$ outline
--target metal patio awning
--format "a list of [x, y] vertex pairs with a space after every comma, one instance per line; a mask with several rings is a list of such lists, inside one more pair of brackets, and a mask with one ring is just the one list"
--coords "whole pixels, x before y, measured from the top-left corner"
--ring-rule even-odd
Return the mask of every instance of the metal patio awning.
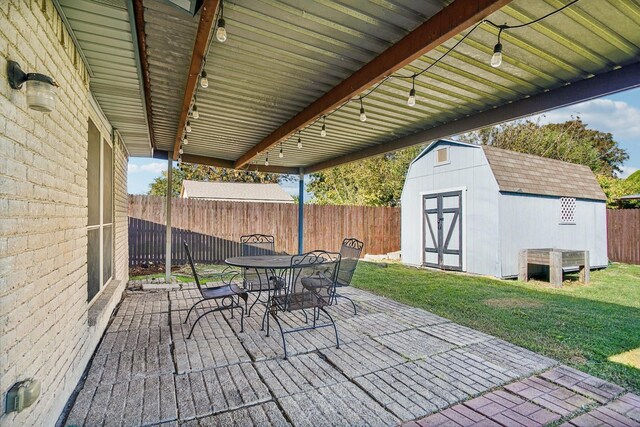
[[[428, 72], [416, 78], [417, 104], [407, 107], [407, 95], [412, 86], [411, 79], [392, 78], [364, 100], [367, 122], [358, 121], [360, 104], [354, 101], [332, 114], [332, 103], [346, 96], [356, 98], [376, 85], [389, 69], [407, 76], [424, 69], [458, 41], [478, 22], [485, 18], [497, 23], [519, 24], [533, 20], [569, 3], [563, 0], [385, 0], [381, 1], [279, 0], [229, 0], [223, 2], [228, 40], [221, 44], [212, 37], [220, 1], [206, 0], [195, 16], [162, 0], [136, 0], [127, 4], [131, 26], [118, 28], [139, 44], [138, 81], [135, 117], [145, 127], [157, 150], [176, 156], [194, 86], [197, 90], [198, 120], [190, 120], [189, 144], [184, 147], [183, 161], [225, 166], [296, 173], [301, 169], [310, 172], [589, 99], [640, 85], [640, 4], [633, 0], [581, 0], [538, 24], [502, 33], [504, 62], [498, 69], [488, 64], [499, 30], [483, 23], [450, 54]], [[85, 40], [89, 35], [106, 45], [116, 43], [111, 38], [87, 32], [80, 24], [91, 19], [85, 14], [99, 13], [90, 8], [80, 18], [67, 0], [61, 0], [63, 10], [71, 12], [68, 21], [84, 49], [93, 47]], [[126, 68], [103, 66], [105, 58], [88, 53], [89, 66], [119, 83], [124, 72], [132, 73], [130, 60]], [[95, 94], [107, 116], [129, 111], [133, 103]], [[205, 56], [209, 88], [199, 88], [196, 81]], [[326, 113], [327, 137], [319, 136], [322, 121], [309, 125]], [[148, 104], [141, 95], [144, 76], [148, 76]], [[105, 8], [114, 1], [78, 0]], [[126, 144], [135, 144], [134, 139], [123, 135]], [[296, 148], [299, 134], [304, 148]], [[270, 167], [263, 166], [268, 151]], [[281, 146], [285, 157], [277, 157]]]

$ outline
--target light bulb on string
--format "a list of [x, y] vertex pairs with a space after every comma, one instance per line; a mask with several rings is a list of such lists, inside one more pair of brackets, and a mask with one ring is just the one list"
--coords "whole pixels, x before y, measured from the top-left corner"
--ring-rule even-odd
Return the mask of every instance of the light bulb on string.
[[298, 133], [299, 137], [298, 135], [297, 147], [298, 149], [302, 149], [303, 147], [302, 141], [301, 139], [301, 135], [299, 131]]
[[326, 137], [327, 133], [326, 130], [326, 126], [325, 122], [326, 120], [326, 116], [323, 115], [323, 122], [320, 134], [322, 138], [323, 137]]
[[222, 0], [220, 3], [220, 17], [217, 22], [216, 37], [216, 38], [219, 42], [224, 43], [227, 39], [227, 34], [225, 24], [226, 24], [223, 15], [224, 17], [224, 3]]
[[501, 26], [498, 33], [498, 39], [497, 43], [494, 47], [493, 52], [493, 54], [491, 58], [490, 65], [495, 68], [499, 67], [501, 65], [502, 61], [502, 53], [501, 34], [505, 26]]
[[183, 148], [180, 148], [179, 150], [179, 154], [182, 155], [184, 153]]
[[407, 101], [407, 105], [410, 106], [415, 106], [416, 102], [416, 98], [415, 81], [415, 74], [413, 77], [412, 88], [410, 91], [409, 96]]
[[279, 158], [283, 158], [284, 156], [283, 151], [282, 142], [280, 143]]
[[501, 43], [497, 43], [494, 48], [493, 54], [491, 58], [491, 63], [490, 61], [491, 66], [495, 68], [500, 67], [500, 66], [502, 62], [502, 45]]
[[185, 136], [183, 139], [182, 144], [184, 145], [188, 145], [189, 142], [187, 137]]
[[201, 74], [200, 80], [200, 84], [202, 88], [207, 88], [209, 84], [208, 82], [207, 75], [206, 71], [204, 69]]
[[192, 129], [190, 121], [188, 121], [187, 120], [185, 129], [187, 133], [191, 133]]
[[269, 166], [269, 152], [267, 152], [265, 161], [264, 165], [267, 166]]
[[216, 38], [219, 42], [224, 43], [227, 39], [227, 33], [225, 27], [225, 20], [222, 18], [220, 18], [217, 23]]
[[191, 111], [191, 115], [193, 119], [197, 119], [199, 118], [199, 114], [196, 103], [195, 104], [195, 100]]
[[367, 118], [363, 104], [362, 98], [360, 98], [360, 103], [361, 105], [359, 118], [361, 122], [365, 122], [367, 119]]

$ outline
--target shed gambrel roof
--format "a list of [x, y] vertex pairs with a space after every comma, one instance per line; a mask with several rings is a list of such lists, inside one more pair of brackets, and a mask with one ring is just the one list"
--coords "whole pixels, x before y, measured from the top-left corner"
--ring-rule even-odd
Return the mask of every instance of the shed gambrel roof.
[[293, 197], [283, 190], [280, 185], [273, 183], [245, 183], [223, 182], [208, 182], [184, 180], [181, 193], [181, 197], [185, 197], [185, 192], [187, 198], [232, 201], [279, 203], [294, 203]]
[[500, 191], [551, 196], [570, 197], [598, 200], [607, 200], [604, 193], [590, 168], [586, 166], [497, 148], [490, 146], [483, 145], [482, 148], [498, 184]]

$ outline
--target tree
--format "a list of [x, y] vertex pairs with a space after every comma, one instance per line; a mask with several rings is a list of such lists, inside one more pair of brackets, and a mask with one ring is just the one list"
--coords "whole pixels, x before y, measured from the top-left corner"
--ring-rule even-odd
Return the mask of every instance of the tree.
[[626, 201], [620, 200], [620, 197], [635, 194], [640, 194], [640, 171], [637, 171], [625, 179], [619, 179], [612, 177], [598, 176], [598, 180], [607, 197], [607, 206], [610, 208], [640, 208], [640, 201]]
[[411, 162], [424, 147], [412, 147], [381, 156], [347, 164], [324, 171], [312, 174], [308, 189], [313, 195], [311, 203], [341, 205], [398, 206], [406, 173]]
[[[179, 168], [173, 168], [172, 175], [172, 195], [179, 196], [182, 186], [183, 180], [188, 180], [216, 182], [238, 182], [261, 183], [279, 183], [292, 179], [286, 175], [244, 170], [238, 170], [221, 168], [210, 166], [183, 163]], [[148, 195], [166, 196], [167, 184], [167, 172], [163, 172], [161, 176], [156, 178], [150, 185]]]
[[618, 146], [611, 133], [601, 132], [590, 128], [577, 117], [565, 122], [540, 125], [539, 121], [535, 122], [528, 120], [514, 122], [461, 135], [462, 140], [474, 143], [491, 145], [496, 147], [589, 166], [595, 174], [607, 177], [613, 177], [621, 171], [621, 166], [629, 157], [626, 151]]

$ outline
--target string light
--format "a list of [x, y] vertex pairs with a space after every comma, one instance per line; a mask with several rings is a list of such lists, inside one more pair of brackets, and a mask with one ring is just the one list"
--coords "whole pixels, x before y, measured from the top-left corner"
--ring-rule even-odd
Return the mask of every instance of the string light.
[[202, 88], [207, 88], [209, 84], [208, 82], [207, 75], [206, 71], [204, 69], [201, 74], [200, 80], [200, 84]]
[[409, 96], [407, 101], [407, 105], [410, 106], [415, 106], [416, 102], [415, 80], [415, 75], [412, 80], [412, 88], [410, 91]]
[[191, 111], [191, 115], [193, 119], [198, 119], [199, 117], [199, 113], [197, 107], [196, 101], [196, 97], [194, 94], [194, 100], [193, 105]]
[[[479, 23], [487, 23], [499, 30], [498, 33], [497, 43], [494, 47], [492, 56], [490, 61], [490, 65], [495, 68], [499, 67], [502, 63], [502, 54], [503, 46], [501, 43], [501, 35], [504, 30], [521, 28], [526, 27], [541, 21], [565, 9], [578, 2], [580, 0], [573, 0], [562, 7], [538, 18], [522, 24], [512, 25], [502, 24], [504, 25], [498, 25], [489, 20], [484, 20]], [[479, 25], [478, 23], [474, 29]]]
[[187, 133], [191, 133], [192, 132], [192, 128], [189, 120], [188, 122], [187, 120], [186, 125], [186, 131]]
[[498, 41], [493, 50], [493, 54], [491, 58], [490, 65], [495, 68], [499, 67], [502, 63], [502, 45], [500, 41], [501, 37], [501, 34], [504, 28], [500, 28], [499, 32], [498, 33]]
[[182, 155], [184, 153], [183, 148], [180, 148], [179, 150], [179, 154]]
[[284, 156], [283, 151], [282, 142], [280, 143], [279, 158], [283, 158]]
[[187, 137], [185, 135], [183, 138], [182, 144], [183, 142], [183, 145], [188, 145], [189, 142]]
[[326, 120], [326, 116], [324, 115], [322, 116], [323, 122], [320, 134], [322, 138], [323, 137], [327, 137], [325, 136], [327, 135], [325, 122]]
[[299, 130], [298, 132], [298, 136], [297, 147], [298, 149], [302, 149], [303, 147], [302, 141], [301, 138], [301, 134]]
[[225, 26], [225, 21], [223, 17], [223, 6], [224, 2], [220, 2], [220, 17], [217, 22], [216, 37], [216, 38], [219, 42], [224, 43], [227, 39], [227, 34]]
[[360, 109], [360, 113], [359, 118], [361, 122], [365, 122], [367, 119], [367, 118], [363, 104], [363, 101], [361, 96], [360, 99], [360, 105], [361, 105]]
[[266, 159], [264, 164], [265, 166], [269, 166], [269, 152], [267, 151], [266, 155]]

